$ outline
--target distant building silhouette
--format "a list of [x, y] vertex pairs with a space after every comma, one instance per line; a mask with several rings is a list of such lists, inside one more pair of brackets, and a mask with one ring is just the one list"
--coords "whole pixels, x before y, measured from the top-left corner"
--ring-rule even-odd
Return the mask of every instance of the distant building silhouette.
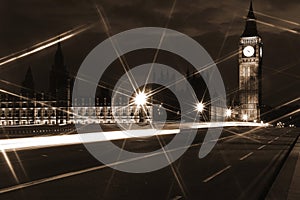
[[71, 80], [68, 69], [67, 68], [64, 62], [64, 57], [62, 51], [61, 43], [58, 43], [57, 50], [55, 54], [54, 64], [52, 66], [50, 73], [49, 81], [49, 85], [50, 97], [52, 97], [52, 99], [54, 99], [59, 102], [59, 104], [63, 106], [68, 106], [67, 102], [70, 98], [69, 93], [70, 88]]
[[27, 97], [32, 98], [34, 95], [35, 87], [32, 71], [30, 66], [29, 66], [26, 73], [24, 81], [22, 83], [21, 94]]

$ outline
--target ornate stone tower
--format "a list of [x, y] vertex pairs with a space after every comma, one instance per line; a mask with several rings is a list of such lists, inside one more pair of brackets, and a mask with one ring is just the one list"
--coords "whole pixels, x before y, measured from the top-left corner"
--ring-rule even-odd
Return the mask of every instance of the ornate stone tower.
[[64, 57], [62, 52], [61, 45], [62, 44], [58, 43], [57, 50], [55, 54], [55, 58], [54, 63], [51, 69], [49, 83], [50, 89], [50, 93], [53, 99], [54, 98], [60, 105], [61, 103], [63, 107], [66, 103], [68, 98], [68, 91], [69, 85], [68, 85], [70, 80], [69, 73], [65, 64], [64, 63]]
[[29, 67], [26, 73], [24, 81], [22, 83], [21, 94], [26, 97], [32, 98], [34, 96], [34, 92], [35, 88], [34, 81], [32, 73], [31, 67]]
[[260, 112], [262, 85], [261, 87], [262, 66], [262, 57], [263, 55], [262, 42], [261, 38], [258, 33], [256, 23], [256, 19], [253, 10], [252, 1], [251, 1], [244, 32], [240, 38], [239, 51], [239, 94], [240, 110], [239, 115], [241, 120], [245, 121], [249, 121], [260, 120]]

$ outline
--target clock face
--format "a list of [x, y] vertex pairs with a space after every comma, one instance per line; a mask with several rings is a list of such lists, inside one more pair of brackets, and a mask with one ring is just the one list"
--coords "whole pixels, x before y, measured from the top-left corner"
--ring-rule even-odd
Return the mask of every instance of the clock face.
[[244, 56], [249, 57], [253, 56], [255, 52], [254, 48], [251, 46], [246, 46], [243, 50], [243, 52]]

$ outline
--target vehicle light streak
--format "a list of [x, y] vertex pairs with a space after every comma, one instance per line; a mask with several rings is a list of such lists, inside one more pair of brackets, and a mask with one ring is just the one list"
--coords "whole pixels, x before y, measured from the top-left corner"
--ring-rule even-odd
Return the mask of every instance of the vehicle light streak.
[[6, 150], [6, 151], [21, 150], [30, 148], [32, 149], [37, 148], [41, 148], [59, 146], [79, 144], [83, 142], [82, 139], [84, 136], [84, 142], [88, 143], [91, 142], [97, 142], [113, 140], [124, 139], [138, 137], [149, 137], [157, 135], [162, 135], [175, 134], [180, 132], [180, 129], [166, 130], [145, 129], [141, 130], [134, 130], [120, 131], [100, 132], [88, 133], [68, 135], [44, 136], [38, 137], [24, 138], [8, 139], [4, 139], [0, 140], [0, 146], [3, 151]]
[[[268, 125], [269, 124], [265, 124], [250, 122], [209, 122], [205, 123], [205, 122], [203, 123], [196, 123], [189, 125], [188, 126], [188, 127], [193, 128], [211, 128], [228, 127], [267, 127]], [[185, 127], [184, 125], [183, 127]]]
[[[71, 145], [83, 143], [82, 138], [83, 136], [85, 138], [84, 142], [88, 143], [123, 139], [143, 137], [150, 137], [160, 135], [176, 134], [181, 132], [180, 129], [166, 129], [162, 130], [154, 129], [143, 129], [141, 130], [113, 131], [105, 132], [98, 132], [78, 134], [65, 135], [45, 136], [26, 138], [4, 139], [0, 140], [0, 146], [2, 150], [10, 151], [27, 149], [42, 148], [58, 146]], [[231, 127], [235, 126], [248, 127], [266, 127], [269, 125], [260, 123], [246, 122], [221, 122], [193, 123], [189, 123], [181, 124], [180, 127], [182, 129], [198, 129], [202, 128], [225, 127]]]

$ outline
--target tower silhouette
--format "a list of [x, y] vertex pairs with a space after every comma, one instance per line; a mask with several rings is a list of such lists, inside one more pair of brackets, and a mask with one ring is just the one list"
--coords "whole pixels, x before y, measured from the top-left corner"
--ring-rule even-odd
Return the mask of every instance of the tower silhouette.
[[68, 95], [69, 91], [68, 90], [70, 87], [70, 80], [69, 73], [65, 64], [64, 63], [64, 58], [61, 46], [61, 43], [58, 43], [57, 49], [55, 55], [54, 63], [52, 66], [50, 73], [49, 86], [50, 96], [57, 101], [59, 105], [63, 106], [67, 106]]
[[35, 86], [33, 77], [31, 67], [29, 66], [26, 73], [25, 78], [22, 83], [21, 93], [22, 95], [23, 96], [31, 98], [35, 95], [34, 94]]
[[256, 19], [253, 9], [253, 5], [251, 0], [246, 22], [245, 29], [243, 33], [240, 38], [239, 51], [239, 94], [240, 110], [239, 115], [241, 120], [248, 121], [260, 120], [260, 110], [262, 91], [261, 92], [262, 60], [263, 52], [262, 45], [262, 40], [257, 30]]

